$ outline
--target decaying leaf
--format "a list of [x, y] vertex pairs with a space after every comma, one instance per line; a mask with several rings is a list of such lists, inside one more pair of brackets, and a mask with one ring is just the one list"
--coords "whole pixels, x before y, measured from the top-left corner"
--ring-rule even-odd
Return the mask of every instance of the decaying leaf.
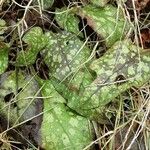
[[[22, 122], [23, 121], [30, 122], [23, 127], [22, 132], [24, 138], [30, 139], [30, 136], [32, 136], [32, 142], [38, 142], [39, 140], [39, 130], [41, 122], [42, 117], [37, 115], [41, 113], [43, 108], [41, 99], [40, 99], [36, 97], [40, 97], [39, 87], [37, 83], [34, 78], [28, 75], [23, 72], [19, 72], [17, 75], [15, 71], [10, 71], [12, 72], [8, 72], [1, 75], [0, 80], [0, 114], [5, 117], [5, 118], [10, 124], [12, 126]], [[34, 125], [34, 128], [31, 127]], [[17, 139], [15, 140], [19, 140], [21, 139]]]
[[53, 86], [50, 81], [46, 81], [45, 84], [44, 89], [43, 87], [42, 92], [44, 99], [43, 120], [41, 128], [42, 143], [42, 147], [48, 150], [49, 149], [57, 150], [62, 149], [70, 150], [71, 149], [82, 149], [89, 144], [92, 140], [93, 136], [91, 130], [90, 122], [85, 118], [81, 116], [78, 115], [68, 108], [65, 104], [66, 103], [63, 97], [57, 92]]
[[98, 34], [103, 37], [107, 47], [111, 47], [116, 41], [123, 39], [129, 29], [129, 24], [121, 9], [122, 8], [117, 8], [111, 5], [107, 5], [103, 8], [96, 7], [92, 5], [87, 5], [83, 8], [79, 7], [77, 13], [79, 15], [87, 20], [87, 24], [92, 27], [94, 31]]
[[[128, 8], [131, 10], [137, 9], [136, 10], [138, 13], [142, 10], [148, 5], [149, 1], [150, 0], [134, 0], [134, 2], [131, 1], [133, 0], [126, 0], [127, 9]], [[136, 6], [133, 6], [134, 5]]]
[[139, 40], [140, 46], [143, 46], [144, 49], [146, 49], [150, 47], [150, 29], [142, 29], [140, 32], [140, 37], [138, 38]]
[[[131, 125], [132, 124], [130, 121], [130, 123], [125, 126], [124, 126], [117, 131], [115, 135], [115, 139], [113, 147], [115, 149], [129, 149], [129, 145], [130, 146], [130, 150], [136, 150], [141, 149], [139, 150], [144, 150], [146, 149], [144, 140], [144, 136], [141, 132], [139, 135], [136, 139], [136, 140], [133, 141], [133, 139], [137, 132], [139, 126], [135, 121], [132, 126], [132, 128]], [[129, 128], [131, 128], [131, 129], [130, 130], [129, 132]], [[127, 139], [126, 137], [127, 135]]]

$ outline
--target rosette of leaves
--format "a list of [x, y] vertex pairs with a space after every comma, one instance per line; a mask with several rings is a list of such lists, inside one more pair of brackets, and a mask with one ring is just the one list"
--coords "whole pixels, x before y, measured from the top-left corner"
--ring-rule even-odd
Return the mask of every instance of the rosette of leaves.
[[55, 18], [60, 27], [67, 31], [67, 32], [71, 32], [76, 34], [78, 35], [82, 34], [79, 32], [78, 23], [79, 25], [79, 20], [72, 11], [72, 8], [68, 9], [70, 8], [63, 7], [65, 8], [58, 9], [57, 8], [55, 12], [56, 12]]
[[89, 144], [92, 140], [93, 136], [91, 131], [90, 122], [85, 118], [76, 114], [76, 113], [71, 110], [65, 105], [66, 101], [55, 89], [53, 85], [52, 86], [51, 81], [45, 81], [43, 82], [44, 86], [42, 89], [42, 95], [44, 98], [43, 120], [42, 122], [41, 129], [40, 128], [42, 141], [41, 147], [47, 149], [53, 149], [55, 150], [64, 149], [68, 150], [73, 149], [82, 149]]
[[[77, 94], [70, 90], [65, 92], [66, 87], [62, 89], [57, 86], [54, 80], [54, 85], [57, 91], [61, 93], [61, 94], [66, 100], [69, 96], [67, 106], [74, 110], [80, 114], [94, 120], [101, 122], [102, 118], [103, 120], [104, 113], [107, 107], [107, 104], [112, 101], [123, 92], [127, 90], [133, 86], [137, 87], [141, 86], [148, 81], [149, 81], [150, 77], [149, 75], [150, 71], [150, 59], [149, 52], [145, 53], [147, 54], [142, 53], [143, 49], [140, 49], [141, 53], [139, 55], [139, 53], [136, 46], [132, 44], [132, 42], [131, 42], [127, 40], [120, 42], [116, 42], [113, 47], [108, 50], [104, 56], [97, 60], [93, 61], [91, 65], [90, 66], [91, 69], [96, 72], [97, 76], [97, 78], [89, 85], [83, 90], [85, 91], [78, 94]], [[124, 79], [122, 80], [116, 81], [120, 75]]]
[[83, 18], [84, 18], [87, 20], [87, 24], [101, 37], [103, 38], [107, 47], [111, 47], [116, 41], [123, 39], [129, 30], [129, 23], [126, 18], [121, 8], [117, 8], [111, 5], [107, 5], [104, 7], [103, 8], [94, 6], [95, 5], [87, 5], [84, 7], [78, 7], [76, 11], [77, 14]]

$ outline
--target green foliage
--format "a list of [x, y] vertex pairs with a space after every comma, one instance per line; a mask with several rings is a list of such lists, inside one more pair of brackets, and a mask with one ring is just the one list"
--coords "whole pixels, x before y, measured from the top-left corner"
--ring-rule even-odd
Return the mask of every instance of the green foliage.
[[37, 54], [41, 51], [39, 50], [41, 50], [45, 48], [48, 42], [47, 38], [44, 35], [42, 29], [38, 27], [33, 27], [35, 28], [31, 28], [31, 30], [25, 34], [24, 38], [23, 36], [23, 41], [28, 44], [28, 46], [26, 50], [24, 52], [23, 50], [18, 53], [16, 61], [16, 66], [27, 66], [33, 64], [35, 62]]
[[8, 45], [5, 43], [0, 41], [0, 74], [1, 74], [7, 69], [8, 63]]
[[43, 56], [45, 61], [49, 68], [51, 68], [52, 72], [53, 73], [60, 79], [64, 78], [67, 74], [75, 71], [79, 65], [84, 65], [87, 59], [90, 55], [90, 50], [85, 46], [85, 43], [81, 42], [75, 35], [67, 32], [64, 32], [56, 34], [49, 32], [45, 34], [44, 35], [42, 31], [39, 27], [35, 27], [30, 30], [23, 38], [24, 42], [28, 44], [27, 50], [19, 52], [17, 57], [16, 64], [17, 66], [21, 66], [30, 65], [34, 63], [36, 59], [37, 54], [41, 51], [42, 56]]
[[53, 5], [54, 1], [55, 0], [33, 0], [33, 3], [36, 4], [43, 9], [47, 9], [51, 7]]
[[[17, 72], [13, 71], [4, 73], [8, 66], [8, 58], [9, 46], [0, 38], [0, 99], [0, 113], [11, 122], [16, 124], [29, 119], [37, 115], [43, 111], [42, 119], [40, 122], [39, 132], [42, 139], [36, 143], [47, 150], [56, 149], [56, 150], [69, 149], [80, 150], [87, 146], [93, 139], [92, 127], [90, 125], [90, 121], [96, 121], [102, 124], [106, 119], [106, 114], [110, 102], [114, 102], [120, 94], [133, 87], [139, 87], [150, 80], [150, 57], [149, 52], [143, 53], [141, 48], [138, 49], [130, 40], [124, 40], [127, 33], [130, 28], [130, 24], [125, 18], [122, 10], [111, 5], [106, 4], [109, 0], [96, 0], [90, 1], [92, 5], [78, 6], [73, 6], [69, 8], [56, 9], [55, 13], [55, 18], [62, 31], [56, 33], [51, 31], [44, 31], [39, 27], [32, 27], [22, 38], [23, 43], [26, 43], [27, 47], [21, 51], [17, 53], [15, 65], [19, 71]], [[95, 59], [92, 52], [94, 49], [89, 49], [87, 42], [83, 40], [79, 30], [79, 16], [82, 18], [87, 20], [87, 24], [92, 28], [103, 41], [108, 49], [100, 59]], [[30, 67], [32, 74], [36, 71], [31, 66], [36, 62], [38, 54], [40, 55], [49, 70], [49, 79], [43, 80], [38, 76], [35, 78], [21, 70], [20, 67], [25, 66]], [[33, 4], [38, 4], [39, 2], [42, 9], [47, 9], [53, 5], [54, 0], [38, 1], [33, 0]], [[4, 34], [6, 30], [6, 22], [0, 18], [0, 35]], [[6, 101], [6, 96], [12, 95], [13, 94], [10, 100]], [[37, 97], [42, 95], [43, 99], [43, 103]], [[14, 41], [18, 44], [17, 37]], [[15, 103], [18, 107], [13, 107]], [[9, 117], [7, 116], [9, 111], [10, 113]]]
[[78, 34], [80, 35], [78, 26], [79, 22], [79, 20], [72, 11], [72, 9], [64, 8], [60, 9], [58, 9], [56, 10], [56, 14], [55, 18], [60, 27], [61, 27], [67, 31], [70, 32], [77, 34]]
[[7, 28], [6, 26], [6, 22], [4, 20], [0, 19], [0, 75], [7, 69], [8, 63], [8, 57], [9, 45], [4, 42], [3, 43], [4, 37], [2, 36]]
[[2, 35], [5, 31], [7, 29], [5, 20], [1, 19], [0, 20], [0, 35]]
[[91, 3], [97, 6], [99, 6], [103, 7], [111, 0], [90, 0]]
[[69, 150], [72, 149], [76, 150], [77, 149], [82, 149], [87, 145], [89, 144], [92, 139], [92, 133], [90, 127], [89, 121], [86, 118], [79, 116], [73, 112], [66, 106], [64, 104], [65, 100], [55, 89], [52, 85], [50, 81], [46, 81], [45, 84], [44, 88], [42, 89], [42, 93], [43, 97], [50, 97], [44, 99], [44, 110], [43, 120], [41, 128], [42, 140], [42, 147], [46, 148], [47, 150], [50, 149], [56, 150], [63, 149]]
[[129, 24], [124, 16], [123, 12], [122, 12], [121, 8], [117, 8], [112, 6], [113, 5], [107, 5], [103, 8], [99, 8], [92, 5], [88, 5], [83, 8], [78, 8], [78, 10], [77, 14], [78, 14], [82, 17], [87, 19], [87, 22], [89, 26], [91, 26], [96, 33], [100, 35], [99, 36], [103, 37], [107, 47], [111, 47], [115, 42], [122, 39], [126, 34], [129, 29]]
[[[0, 90], [1, 96], [0, 94], [1, 102], [0, 100], [1, 110], [0, 109], [2, 115], [3, 114], [7, 119], [7, 116], [10, 117], [10, 122], [12, 123], [16, 123], [29, 119], [34, 116], [35, 116], [37, 112], [36, 108], [37, 100], [40, 101], [34, 97], [39, 96], [38, 90], [39, 88], [34, 78], [22, 72], [19, 72], [17, 75], [15, 71], [12, 71], [10, 72], [5, 73], [1, 76], [0, 81], [1, 85]], [[17, 86], [19, 90], [21, 90], [18, 94], [16, 90]], [[8, 99], [5, 103], [4, 99], [6, 99], [5, 95], [6, 97], [7, 95]], [[17, 105], [17, 107], [14, 106]], [[18, 80], [18, 84], [17, 82]]]
[[49, 33], [46, 34], [50, 42], [49, 43], [49, 44], [45, 50], [41, 51], [41, 53], [44, 58], [45, 62], [51, 71], [51, 74], [57, 78], [57, 79], [62, 80], [72, 73], [76, 71], [81, 67], [83, 67], [85, 64], [87, 60], [90, 55], [90, 50], [84, 45], [86, 44], [81, 41], [80, 41], [78, 37], [76, 37], [76, 35], [66, 32], [59, 33], [55, 34]]
[[[134, 86], [138, 87], [149, 81], [150, 77], [149, 75], [150, 71], [150, 67], [149, 65], [150, 61], [150, 57], [145, 55], [144, 56], [140, 55], [141, 59], [139, 59], [139, 55], [136, 49], [136, 46], [132, 45], [133, 44], [129, 41], [125, 40], [125, 41], [115, 43], [113, 47], [109, 49], [103, 57], [99, 59], [92, 62], [90, 66], [92, 70], [96, 71], [97, 77], [91, 84], [84, 89], [84, 92], [79, 93], [79, 95], [72, 93], [70, 93], [74, 91], [70, 91], [63, 89], [62, 89], [57, 86], [55, 86], [58, 92], [62, 93], [63, 97], [68, 100], [67, 106], [74, 110], [80, 114], [89, 118], [90, 119], [95, 120], [100, 122], [103, 118], [103, 113], [106, 108], [107, 104], [112, 101], [123, 92], [130, 88]], [[122, 81], [118, 81], [121, 83], [117, 83], [117, 79], [120, 75], [123, 76], [124, 80]]]

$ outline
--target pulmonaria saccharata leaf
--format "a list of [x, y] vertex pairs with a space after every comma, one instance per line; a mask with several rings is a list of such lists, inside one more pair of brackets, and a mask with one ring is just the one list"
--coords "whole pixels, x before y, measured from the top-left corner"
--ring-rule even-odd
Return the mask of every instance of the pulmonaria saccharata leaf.
[[44, 9], [48, 9], [49, 8], [53, 5], [54, 1], [55, 0], [33, 0], [33, 3], [36, 4], [38, 5], [36, 6], [38, 6], [44, 10]]
[[17, 56], [16, 62], [16, 66], [24, 66], [34, 64], [38, 53], [41, 52], [42, 57], [43, 57], [45, 62], [51, 71], [51, 74], [58, 78], [58, 79], [62, 79], [66, 77], [67, 75], [68, 74], [73, 72], [78, 68], [79, 68], [85, 64], [87, 60], [90, 55], [90, 50], [86, 46], [86, 41], [85, 43], [81, 41], [80, 40], [76, 35], [68, 32], [56, 33], [48, 32], [44, 34], [43, 35], [42, 29], [38, 27], [34, 27], [26, 33], [22, 40], [26, 43], [27, 43], [27, 47], [25, 51], [20, 51]]
[[127, 19], [123, 13], [122, 9], [121, 8], [117, 8], [111, 5], [106, 5], [106, 6], [102, 8], [91, 5], [86, 5], [84, 8], [78, 7], [76, 13], [87, 20], [87, 24], [101, 37], [105, 40], [101, 41], [105, 43], [107, 47], [111, 47], [115, 42], [124, 38], [129, 30], [130, 25]]
[[82, 149], [86, 146], [91, 142], [93, 137], [90, 126], [90, 122], [86, 118], [79, 116], [71, 111], [65, 104], [66, 103], [64, 98], [56, 91], [54, 87], [51, 83], [51, 81], [45, 81], [43, 82], [44, 86], [42, 92], [43, 97], [45, 97], [44, 100], [43, 119], [41, 127], [42, 144], [41, 147], [47, 149], [52, 149], [57, 150], [64, 149], [68, 150], [73, 149]]
[[60, 27], [66, 30], [67, 32], [71, 32], [77, 34], [75, 35], [80, 35], [78, 24], [79, 24], [79, 20], [72, 11], [72, 9], [69, 9], [66, 7], [60, 9], [56, 9], [56, 13], [55, 18]]
[[55, 34], [51, 32], [48, 32], [46, 35], [49, 40], [49, 45], [48, 43], [47, 48], [42, 51], [41, 50], [41, 55], [42, 55], [46, 63], [50, 70], [50, 75], [55, 77], [60, 80], [62, 80], [66, 78], [70, 75], [75, 72], [80, 68], [84, 66], [87, 62], [87, 61], [90, 56], [90, 49], [85, 45], [86, 43], [82, 42], [76, 35], [68, 32], [64, 32]]
[[[92, 62], [90, 66], [91, 69], [96, 72], [97, 76], [97, 77], [91, 84], [86, 87], [85, 86], [84, 92], [78, 93], [80, 94], [76, 94], [72, 91], [70, 91], [62, 92], [60, 88], [57, 86], [55, 86], [56, 90], [61, 92], [63, 96], [66, 100], [69, 96], [67, 106], [79, 113], [80, 114], [89, 118], [90, 119], [95, 120], [101, 122], [105, 112], [107, 104], [112, 101], [119, 95], [133, 86], [137, 87], [141, 86], [148, 81], [149, 81], [150, 77], [149, 75], [150, 73], [150, 55], [148, 54], [139, 53], [136, 46], [132, 44], [133, 43], [127, 40], [126, 40], [124, 41], [116, 42], [113, 47], [109, 49], [103, 57]], [[125, 79], [121, 81], [117, 81], [118, 76], [122, 75]], [[142, 51], [142, 49], [139, 50]]]
[[16, 62], [16, 66], [25, 66], [33, 64], [35, 61], [38, 53], [47, 46], [48, 40], [43, 33], [42, 29], [39, 27], [35, 27], [33, 28], [32, 28], [24, 35], [23, 40], [26, 44], [27, 42], [27, 47], [25, 51], [23, 51], [23, 50], [18, 53], [17, 56]]
[[0, 41], [0, 74], [1, 74], [7, 69], [8, 65], [8, 52], [9, 48], [7, 44], [3, 42]]
[[91, 3], [97, 6], [103, 7], [111, 0], [90, 0]]

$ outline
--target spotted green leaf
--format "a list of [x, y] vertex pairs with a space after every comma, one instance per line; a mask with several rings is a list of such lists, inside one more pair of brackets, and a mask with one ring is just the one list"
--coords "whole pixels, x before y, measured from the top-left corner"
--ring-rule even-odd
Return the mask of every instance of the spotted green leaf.
[[3, 42], [0, 41], [0, 74], [1, 74], [7, 69], [8, 63], [8, 45]]
[[90, 0], [91, 3], [97, 6], [99, 6], [103, 7], [111, 0]]
[[7, 29], [5, 20], [1, 19], [0, 20], [0, 35], [4, 34], [5, 30]]
[[71, 33], [67, 32], [65, 32], [54, 34], [50, 32], [49, 31], [46, 35], [49, 40], [49, 44], [46, 49], [44, 49], [41, 53], [45, 61], [45, 62], [49, 68], [51, 73], [50, 75], [52, 75], [57, 78], [57, 79], [62, 80], [66, 78], [72, 73], [76, 71], [80, 68], [84, 66], [87, 62], [88, 59], [90, 55], [90, 50], [84, 45], [87, 43], [82, 42], [77, 36]]
[[45, 83], [46, 83], [43, 89], [42, 90], [43, 97], [45, 97], [44, 102], [44, 106], [43, 113], [44, 111], [43, 117], [43, 121], [41, 127], [42, 144], [41, 146], [46, 149], [61, 150], [65, 149], [68, 150], [72, 149], [74, 150], [78, 149], [82, 149], [89, 144], [92, 140], [92, 134], [91, 130], [90, 123], [86, 118], [79, 116], [75, 113], [70, 110], [65, 104], [64, 106], [65, 101], [63, 97], [58, 93], [52, 85], [50, 81], [46, 81]]
[[51, 7], [53, 5], [54, 1], [55, 0], [33, 0], [33, 3], [38, 5], [39, 7], [43, 9], [47, 9]]
[[16, 61], [16, 65], [19, 66], [24, 66], [33, 64], [35, 62], [37, 55], [39, 52], [41, 50], [45, 48], [48, 42], [48, 40], [43, 33], [42, 29], [39, 27], [35, 27], [33, 28], [32, 28], [27, 32], [23, 38], [23, 41], [28, 45], [25, 51], [23, 51], [23, 50], [18, 53]]
[[[91, 84], [92, 82], [95, 78], [94, 74], [87, 69], [89, 68], [82, 68], [76, 72], [71, 78], [68, 78], [71, 80], [67, 81], [69, 80], [64, 81], [65, 85], [72, 91], [76, 93], [82, 93], [83, 90], [84, 92], [85, 87]], [[58, 81], [58, 85], [60, 82], [62, 81]], [[63, 90], [63, 87], [62, 88]]]
[[[95, 120], [100, 122], [103, 118], [105, 111], [107, 108], [107, 104], [115, 99], [120, 94], [133, 86], [137, 87], [141, 86], [145, 83], [150, 80], [150, 75], [149, 77], [150, 71], [150, 55], [148, 54], [142, 54], [141, 52], [140, 57], [136, 46], [131, 43], [130, 41], [126, 40], [121, 42], [116, 42], [114, 46], [108, 50], [104, 56], [97, 60], [93, 61], [93, 62], [90, 66], [91, 69], [96, 72], [97, 76], [97, 78], [89, 85], [85, 87], [84, 92], [82, 92], [78, 94], [76, 94], [72, 91], [65, 91], [65, 89], [63, 89], [63, 93], [60, 88], [56, 85], [55, 87], [62, 95], [65, 99], [69, 99], [68, 100], [67, 106], [74, 110], [80, 114], [89, 118], [90, 119]], [[119, 76], [123, 77], [125, 79], [123, 80], [117, 81], [117, 80]], [[140, 51], [142, 51], [141, 48]]]
[[111, 5], [106, 5], [106, 6], [102, 8], [96, 7], [92, 5], [86, 5], [85, 7], [81, 8], [79, 6], [77, 13], [79, 15], [87, 20], [87, 24], [92, 27], [95, 32], [104, 39], [105, 42], [107, 47], [111, 47], [115, 42], [124, 38], [129, 29], [129, 24], [121, 9], [122, 8], [117, 8]]
[[66, 80], [63, 82], [60, 80], [54, 77], [50, 77], [52, 78], [50, 79], [52, 84], [56, 89], [62, 97], [64, 97], [66, 101], [65, 102], [67, 105], [68, 100], [73, 98], [76, 101], [77, 100], [79, 95], [78, 94], [82, 93], [84, 90], [86, 86], [90, 85], [95, 78], [95, 77], [92, 72], [88, 71], [87, 68], [83, 68], [81, 69], [77, 72], [70, 78], [69, 79], [71, 80]]
[[56, 14], [55, 16], [56, 20], [60, 27], [61, 27], [67, 31], [70, 32], [74, 33], [78, 35], [80, 35], [78, 26], [79, 22], [79, 20], [72, 11], [72, 10], [67, 8], [64, 8], [60, 9], [56, 9]]

